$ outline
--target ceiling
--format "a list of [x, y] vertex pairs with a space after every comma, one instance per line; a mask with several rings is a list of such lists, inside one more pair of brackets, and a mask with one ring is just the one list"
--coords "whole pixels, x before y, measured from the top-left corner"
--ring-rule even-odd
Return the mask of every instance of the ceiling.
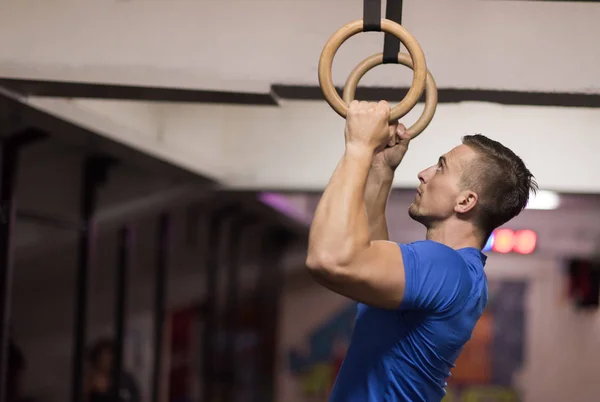
[[[132, 155], [115, 146], [137, 148], [140, 153], [195, 174], [212, 174], [219, 183], [228, 179], [238, 186], [256, 176], [254, 188], [265, 188], [264, 171], [271, 172], [279, 154], [269, 136], [291, 131], [293, 121], [315, 120], [313, 131], [333, 131], [333, 112], [316, 110], [311, 116], [299, 101], [286, 103], [285, 99], [321, 99], [317, 76], [319, 56], [327, 39], [344, 24], [362, 17], [363, 0], [304, 0], [88, 1], [71, 2], [22, 0], [0, 4], [0, 85], [14, 85], [21, 93], [43, 95], [43, 99], [25, 96], [19, 100], [56, 115], [104, 136], [108, 143], [100, 150], [116, 153], [121, 158], [134, 160]], [[459, 119], [463, 131], [466, 119], [484, 129], [512, 133], [516, 124], [531, 137], [519, 132], [509, 140], [535, 145], [535, 154], [540, 155], [546, 176], [553, 177], [558, 164], [548, 164], [555, 141], [541, 145], [540, 136], [548, 132], [546, 125], [533, 127], [532, 119], [555, 127], [552, 116], [565, 123], [578, 156], [591, 149], [598, 137], [593, 134], [600, 100], [600, 71], [596, 63], [600, 56], [596, 40], [600, 35], [600, 6], [586, 2], [567, 2], [476, 0], [404, 0], [403, 25], [416, 37], [425, 52], [428, 66], [438, 84], [441, 103], [462, 103], [459, 107], [440, 105], [431, 130], [450, 127], [450, 118]], [[334, 63], [334, 84], [342, 86], [349, 71], [363, 58], [382, 50], [383, 36], [379, 33], [364, 33], [350, 39], [339, 50]], [[367, 74], [361, 83], [371, 100], [400, 96], [411, 81], [410, 70], [387, 64]], [[233, 114], [244, 117], [245, 134], [272, 146], [255, 159], [261, 163], [253, 170], [253, 161], [236, 165], [248, 152], [240, 147], [240, 154], [219, 153], [239, 141], [233, 138], [243, 124], [232, 124], [226, 117]], [[573, 106], [542, 110], [497, 108], [484, 117], [479, 106], [466, 100], [499, 104]], [[79, 143], [99, 145], [99, 139], [56, 125], [55, 134]], [[305, 177], [296, 188], [319, 189], [326, 178], [321, 174], [308, 177], [306, 160], [296, 157]], [[239, 109], [196, 108], [197, 104], [207, 102], [243, 104]], [[132, 99], [129, 103], [82, 102], [81, 97]], [[292, 144], [302, 154], [314, 144], [308, 140]], [[594, 167], [593, 152], [576, 162]], [[581, 111], [583, 106], [594, 107], [585, 114], [569, 114], [564, 110]], [[325, 146], [320, 138], [322, 150], [331, 156], [338, 148]], [[284, 170], [282, 182], [292, 182], [292, 173]], [[431, 148], [443, 140], [433, 139], [421, 149]], [[224, 164], [231, 169], [223, 178], [216, 173], [224, 171]], [[565, 181], [572, 183], [573, 171], [567, 171]], [[304, 124], [297, 124], [298, 132], [306, 131]], [[250, 104], [259, 104], [261, 108], [246, 108]]]
[[[281, 0], [115, 1], [45, 2], [41, 5], [31, 0], [0, 3], [0, 77], [106, 83], [192, 89], [260, 93], [268, 93], [272, 84], [317, 86], [317, 66], [321, 50], [330, 36], [345, 24], [362, 17], [362, 0]], [[440, 88], [484, 89], [553, 92], [600, 93], [600, 71], [596, 66], [600, 51], [595, 41], [600, 35], [600, 6], [591, 2], [456, 0], [404, 0], [403, 24], [417, 39], [424, 50], [428, 65]], [[339, 50], [334, 63], [334, 82], [342, 86], [346, 76], [359, 60], [382, 50], [382, 34], [364, 33], [350, 39]], [[363, 78], [364, 85], [388, 87], [407, 86], [410, 82], [410, 72], [395, 66], [383, 66]]]

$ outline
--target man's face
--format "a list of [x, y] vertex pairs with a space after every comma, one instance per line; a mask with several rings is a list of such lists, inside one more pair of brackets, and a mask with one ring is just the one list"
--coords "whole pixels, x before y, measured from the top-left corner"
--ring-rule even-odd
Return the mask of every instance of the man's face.
[[440, 157], [438, 163], [420, 172], [418, 176], [420, 183], [415, 199], [409, 208], [409, 216], [429, 228], [437, 222], [442, 222], [453, 216], [461, 195], [461, 178], [463, 173], [475, 159], [477, 155], [474, 150], [465, 145], [459, 145]]

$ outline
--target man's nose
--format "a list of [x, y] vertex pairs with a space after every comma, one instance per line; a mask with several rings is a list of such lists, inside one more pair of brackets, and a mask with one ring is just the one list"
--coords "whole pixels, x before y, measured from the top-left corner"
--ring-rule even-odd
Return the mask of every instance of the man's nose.
[[426, 183], [427, 179], [426, 176], [427, 170], [424, 170], [418, 173], [418, 178], [421, 183]]
[[427, 183], [429, 179], [430, 178], [431, 178], [433, 173], [435, 172], [436, 167], [435, 165], [419, 172], [418, 177], [420, 182], [423, 183]]

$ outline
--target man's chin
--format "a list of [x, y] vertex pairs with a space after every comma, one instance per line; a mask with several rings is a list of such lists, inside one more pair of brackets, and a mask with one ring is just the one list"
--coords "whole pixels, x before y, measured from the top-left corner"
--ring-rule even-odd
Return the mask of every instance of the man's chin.
[[408, 213], [410, 217], [410, 218], [420, 223], [423, 223], [424, 217], [423, 215], [419, 213], [419, 211], [418, 206], [413, 203], [409, 206]]

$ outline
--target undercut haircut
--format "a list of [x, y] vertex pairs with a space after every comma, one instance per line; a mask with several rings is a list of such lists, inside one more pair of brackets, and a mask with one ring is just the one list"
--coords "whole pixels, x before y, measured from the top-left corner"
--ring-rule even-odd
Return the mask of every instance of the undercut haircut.
[[490, 236], [493, 230], [507, 222], [520, 213], [527, 205], [530, 194], [535, 194], [538, 190], [538, 186], [533, 175], [528, 169], [522, 159], [511, 150], [500, 143], [480, 134], [466, 135], [462, 139], [462, 143], [475, 151], [478, 155], [475, 161], [467, 167], [461, 179], [461, 187], [475, 191], [478, 195], [478, 203], [475, 211], [476, 215], [475, 224], [477, 228], [481, 230], [486, 239]]

